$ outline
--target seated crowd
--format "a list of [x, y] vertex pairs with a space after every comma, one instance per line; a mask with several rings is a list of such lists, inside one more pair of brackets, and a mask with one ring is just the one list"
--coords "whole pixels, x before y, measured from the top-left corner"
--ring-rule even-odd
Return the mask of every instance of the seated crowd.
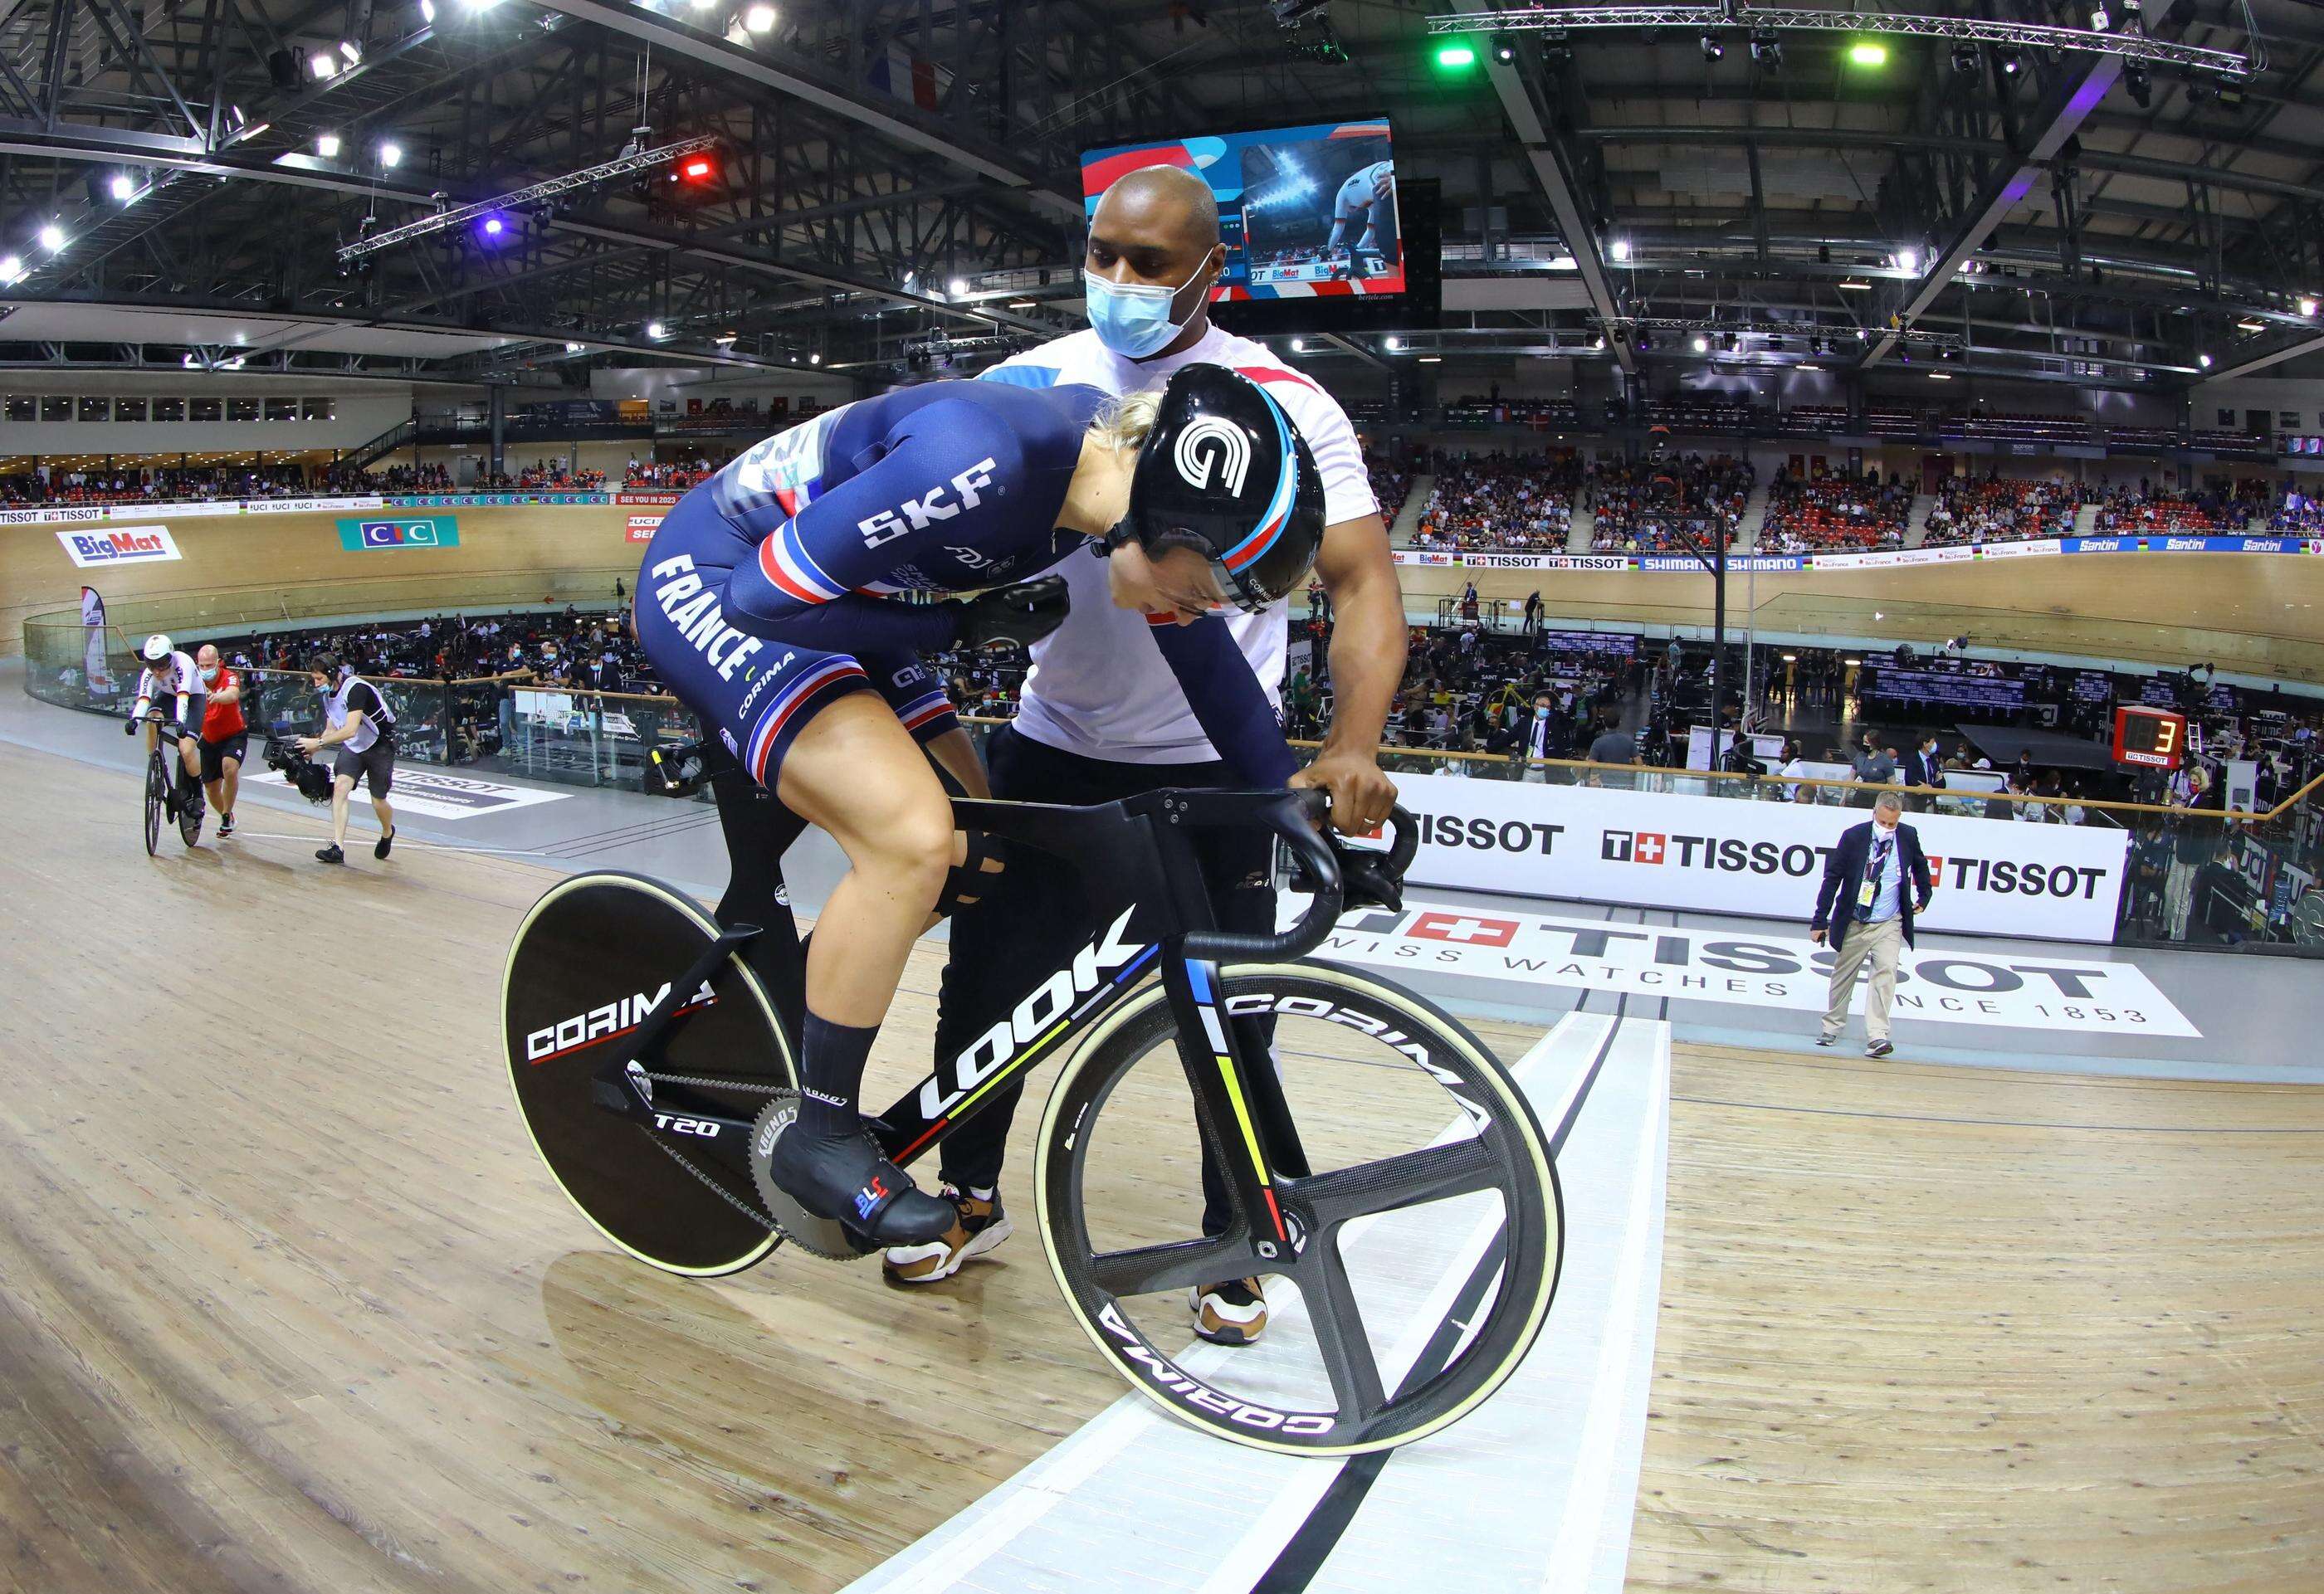
[[1425, 549], [1489, 549], [1555, 553], [1565, 551], [1573, 502], [1575, 471], [1570, 460], [1503, 453], [1455, 455], [1439, 450], [1431, 458], [1434, 484], [1411, 546]]
[[1383, 525], [1392, 528], [1409, 495], [1410, 484], [1409, 472], [1383, 459], [1367, 460], [1369, 477]]
[[1969, 545], [2070, 536], [2080, 497], [2073, 484], [2056, 481], [1992, 476], [1983, 480], [1955, 475], [1942, 481], [1926, 523], [1922, 546]]
[[1803, 480], [1780, 469], [1772, 484], [1765, 522], [1757, 546], [1761, 553], [1785, 554], [1901, 548], [1914, 494], [1910, 484], [1899, 477], [1884, 483], [1876, 468], [1858, 477], [1831, 474]]
[[2255, 512], [2265, 507], [2265, 484], [2255, 482], [2239, 483], [2232, 493], [2212, 484], [2190, 493], [2179, 493], [2143, 476], [2135, 488], [2108, 484], [2100, 493], [2094, 530], [2100, 534], [2185, 533], [2198, 535], [2244, 530]]
[[704, 455], [687, 461], [670, 462], [630, 458], [622, 484], [624, 491], [685, 492], [715, 474], [725, 461], [714, 462]]
[[1676, 553], [1691, 546], [1711, 547], [1718, 540], [1732, 547], [1756, 477], [1755, 466], [1725, 455], [1706, 458], [1697, 456], [1682, 461], [1602, 462], [1591, 468], [1586, 482], [1587, 502], [1594, 515], [1591, 545], [1593, 552]]
[[57, 470], [43, 466], [18, 475], [0, 475], [0, 503], [17, 505], [69, 505], [233, 502], [243, 500], [483, 491], [597, 491], [605, 484], [603, 472], [570, 470], [558, 462], [538, 461], [512, 472], [491, 473], [459, 483], [443, 465], [429, 464], [362, 470], [341, 465], [278, 465]]

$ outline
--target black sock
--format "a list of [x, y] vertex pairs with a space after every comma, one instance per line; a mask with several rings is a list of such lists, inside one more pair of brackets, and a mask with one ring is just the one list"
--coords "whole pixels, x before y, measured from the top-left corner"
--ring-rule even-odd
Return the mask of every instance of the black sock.
[[802, 1098], [798, 1127], [819, 1137], [852, 1133], [858, 1128], [857, 1097], [868, 1056], [879, 1027], [856, 1027], [829, 1022], [810, 1012], [806, 1015], [800, 1065]]

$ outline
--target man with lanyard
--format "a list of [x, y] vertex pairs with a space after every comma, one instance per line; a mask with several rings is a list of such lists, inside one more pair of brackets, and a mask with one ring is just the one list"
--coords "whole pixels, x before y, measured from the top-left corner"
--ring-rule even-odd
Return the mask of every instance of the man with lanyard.
[[327, 747], [335, 747], [331, 843], [315, 852], [319, 862], [343, 864], [349, 797], [359, 776], [367, 780], [371, 802], [382, 831], [374, 855], [380, 860], [389, 856], [395, 833], [393, 811], [385, 799], [392, 783], [395, 746], [392, 737], [395, 718], [382, 694], [327, 650], [311, 657], [308, 668], [316, 690], [324, 695], [327, 729], [323, 735], [298, 738], [299, 748], [310, 756]]
[[1868, 963], [1871, 972], [1867, 1010], [1868, 1057], [1880, 1058], [1891, 1054], [1890, 1015], [1901, 949], [1914, 944], [1914, 915], [1927, 908], [1934, 885], [1914, 827], [1902, 823], [1902, 797], [1886, 790], [1877, 797], [1872, 820], [1846, 829], [1827, 861], [1811, 926], [1811, 940], [1821, 944], [1829, 935], [1834, 956], [1825, 1013], [1817, 1041], [1819, 1046], [1833, 1046], [1843, 1030], [1857, 979]]
[[[1259, 384], [1282, 405], [1312, 450], [1324, 489], [1327, 528], [1314, 567], [1335, 623], [1328, 656], [1334, 709], [1321, 754], [1290, 783], [1329, 789], [1335, 827], [1362, 833], [1386, 821], [1396, 794], [1376, 761], [1383, 727], [1404, 668], [1406, 639], [1401, 591], [1359, 443], [1339, 404], [1261, 345], [1212, 327], [1206, 305], [1227, 261], [1210, 187], [1190, 171], [1158, 166], [1126, 173], [1102, 197], [1090, 230], [1084, 281], [1092, 329], [1061, 337], [985, 372], [982, 380], [1036, 388], [1078, 382], [1120, 395], [1161, 389], [1175, 372], [1197, 361], [1225, 365]], [[1164, 787], [1222, 787], [1234, 782], [1155, 647], [1146, 618], [1109, 604], [1102, 562], [1076, 557], [1060, 566], [1073, 597], [1064, 625], [1033, 648], [1019, 714], [986, 747], [995, 797], [1075, 804], [1109, 802]], [[935, 1046], [938, 1060], [950, 1059], [993, 1022], [990, 1005], [1014, 1000], [1028, 972], [1065, 961], [1085, 938], [1081, 889], [1069, 870], [1047, 855], [1011, 848], [998, 886], [955, 915]], [[899, 1282], [936, 1283], [1012, 1232], [996, 1193], [1006, 1133], [1019, 1092], [1013, 1088], [944, 1142], [942, 1172], [962, 1221], [939, 1243], [889, 1250], [888, 1275]], [[1205, 853], [1206, 877], [1226, 927], [1269, 932], [1275, 924], [1265, 842], [1222, 843]], [[1249, 1342], [1265, 1323], [1265, 1304], [1255, 1280], [1224, 1281], [1194, 1292], [1198, 1331], [1229, 1343]], [[1256, 677], [1271, 696], [1280, 689], [1287, 654], [1287, 609], [1281, 604], [1225, 620]], [[1223, 1222], [1223, 1195], [1214, 1189], [1209, 1220]]]
[[204, 644], [196, 656], [200, 679], [208, 693], [200, 737], [200, 777], [219, 815], [217, 835], [221, 840], [232, 835], [236, 828], [234, 804], [237, 794], [239, 771], [246, 756], [246, 720], [241, 705], [242, 677], [239, 671], [225, 667], [215, 646]]

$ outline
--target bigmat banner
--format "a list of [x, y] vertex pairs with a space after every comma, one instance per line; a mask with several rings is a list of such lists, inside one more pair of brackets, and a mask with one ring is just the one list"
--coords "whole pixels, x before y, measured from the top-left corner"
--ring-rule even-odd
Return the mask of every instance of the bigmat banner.
[[[1419, 819], [1422, 843], [1407, 877], [1418, 885], [1808, 921], [1827, 859], [1845, 827], [1869, 819], [1869, 811], [1630, 790], [1398, 774], [1401, 803]], [[1915, 814], [1907, 815], [1929, 857], [1935, 887], [1930, 908], [1917, 922], [1928, 929], [2089, 942], [2110, 941], [2125, 878], [2128, 833], [2116, 829]]]
[[[1438, 907], [1410, 901], [1398, 912], [1367, 910], [1346, 915], [1317, 952], [1326, 961], [1735, 1005], [1820, 1013], [1826, 1004], [1832, 954], [1794, 930], [1773, 934], [1709, 932], [1536, 914]], [[1900, 957], [1895, 1011], [1898, 1018], [2104, 1035], [2197, 1037], [2200, 1032], [2135, 964], [2097, 957], [2065, 959], [1923, 945]], [[1306, 900], [1286, 893], [1281, 903], [1286, 924]], [[1868, 991], [1858, 983], [1853, 1010], [1862, 1011]]]

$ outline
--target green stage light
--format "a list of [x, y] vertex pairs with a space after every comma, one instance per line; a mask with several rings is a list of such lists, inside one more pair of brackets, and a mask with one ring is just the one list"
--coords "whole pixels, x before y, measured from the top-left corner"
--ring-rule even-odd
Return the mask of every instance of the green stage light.
[[1476, 51], [1471, 43], [1457, 40], [1440, 46], [1435, 52], [1435, 63], [1441, 69], [1451, 70], [1465, 69], [1473, 66], [1477, 59]]
[[1858, 40], [1849, 44], [1846, 56], [1851, 64], [1860, 68], [1874, 69], [1885, 66], [1888, 60], [1888, 51], [1886, 44], [1874, 40]]

